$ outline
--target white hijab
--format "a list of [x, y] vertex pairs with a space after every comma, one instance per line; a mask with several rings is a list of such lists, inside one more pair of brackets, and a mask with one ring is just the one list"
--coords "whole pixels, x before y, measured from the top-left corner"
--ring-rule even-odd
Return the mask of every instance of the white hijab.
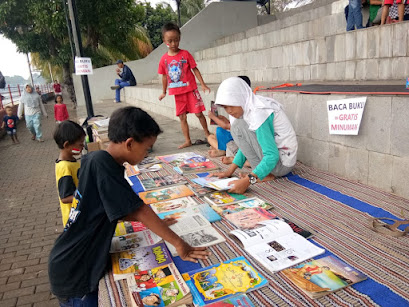
[[[26, 84], [24, 87], [23, 93], [20, 99], [21, 102], [25, 104], [24, 105], [29, 107], [32, 108], [39, 108], [40, 106], [40, 97], [30, 84]], [[31, 87], [32, 91], [31, 93], [26, 92], [26, 88], [27, 86]]]
[[[273, 112], [277, 112], [282, 108], [281, 104], [273, 99], [257, 95], [254, 94], [246, 82], [240, 78], [236, 77], [231, 77], [222, 82], [218, 89], [216, 97], [216, 105], [227, 106], [239, 106], [243, 108], [243, 118], [248, 125], [250, 130], [254, 131], [258, 129]], [[230, 115], [229, 118], [232, 125], [235, 119], [237, 119]]]

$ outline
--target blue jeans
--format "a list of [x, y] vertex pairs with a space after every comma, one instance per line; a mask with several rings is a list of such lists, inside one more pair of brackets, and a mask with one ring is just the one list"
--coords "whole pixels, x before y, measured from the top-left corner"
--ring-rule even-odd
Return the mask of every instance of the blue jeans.
[[363, 28], [362, 23], [361, 2], [360, 0], [349, 0], [349, 5], [347, 21], [347, 26], [346, 30], [349, 31], [356, 29], [359, 29]]
[[41, 114], [39, 113], [29, 116], [27, 114], [25, 117], [26, 125], [28, 129], [32, 134], [36, 136], [37, 140], [41, 139], [42, 138], [41, 119]]
[[121, 79], [116, 79], [115, 81], [115, 85], [119, 85], [121, 87], [117, 89], [116, 90], [116, 102], [120, 102], [120, 90], [124, 87], [130, 86], [130, 85], [129, 81], [124, 81], [126, 82], [119, 80]]
[[98, 307], [98, 290], [94, 292], [90, 293], [81, 298], [70, 298], [65, 300], [59, 299], [59, 303], [60, 307]]

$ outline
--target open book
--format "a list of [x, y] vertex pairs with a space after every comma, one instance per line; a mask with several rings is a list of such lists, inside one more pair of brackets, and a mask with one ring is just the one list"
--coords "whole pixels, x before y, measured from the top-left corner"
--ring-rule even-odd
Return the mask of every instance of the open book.
[[[212, 227], [210, 223], [203, 215], [199, 214], [194, 215], [179, 219], [177, 223], [170, 226], [171, 229], [177, 234], [186, 242], [190, 245], [194, 247], [205, 247], [214, 245], [225, 241], [225, 239]], [[172, 256], [176, 256], [177, 252], [173, 245], [166, 243]]]
[[268, 270], [273, 273], [302, 262], [325, 252], [325, 250], [316, 246], [300, 235], [293, 232], [292, 229], [286, 222], [276, 219], [259, 222], [263, 226], [255, 229], [245, 230], [234, 230], [229, 233], [238, 238], [243, 245], [245, 250], [251, 255]]
[[219, 191], [223, 191], [231, 189], [232, 187], [229, 183], [236, 180], [239, 180], [239, 178], [235, 177], [220, 179], [216, 177], [198, 177], [200, 178], [196, 178], [192, 179], [193, 182], [203, 186], [206, 187], [214, 189]]
[[282, 272], [286, 277], [311, 298], [316, 299], [366, 279], [366, 276], [339, 259], [333, 256], [329, 256], [298, 265], [293, 268], [283, 270]]

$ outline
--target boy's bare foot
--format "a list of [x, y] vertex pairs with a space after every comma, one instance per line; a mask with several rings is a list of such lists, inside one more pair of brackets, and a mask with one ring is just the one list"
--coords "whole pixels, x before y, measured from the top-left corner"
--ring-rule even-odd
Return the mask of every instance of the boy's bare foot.
[[181, 149], [192, 146], [192, 145], [191, 141], [187, 142], [186, 142], [179, 146], [178, 145], [178, 149]]
[[266, 176], [262, 181], [263, 182], [275, 180], [277, 178], [272, 174], [270, 174]]
[[222, 160], [221, 158], [222, 163], [228, 165], [232, 163], [234, 158], [232, 157], [222, 157]]
[[218, 157], [226, 155], [225, 154], [225, 152], [217, 149], [212, 149], [208, 151], [209, 156], [215, 158], [213, 157]]

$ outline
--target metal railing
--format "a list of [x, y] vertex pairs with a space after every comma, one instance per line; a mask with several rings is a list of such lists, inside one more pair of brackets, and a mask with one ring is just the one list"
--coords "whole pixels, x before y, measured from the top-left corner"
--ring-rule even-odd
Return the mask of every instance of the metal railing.
[[[5, 106], [10, 105], [8, 104], [14, 105], [14, 103], [18, 101], [21, 96], [24, 89], [24, 85], [11, 86], [13, 85], [7, 85], [4, 89], [0, 89], [0, 110], [4, 109]], [[53, 88], [52, 84], [42, 84], [38, 85], [35, 85], [34, 88], [38, 87], [42, 94], [53, 92]]]

